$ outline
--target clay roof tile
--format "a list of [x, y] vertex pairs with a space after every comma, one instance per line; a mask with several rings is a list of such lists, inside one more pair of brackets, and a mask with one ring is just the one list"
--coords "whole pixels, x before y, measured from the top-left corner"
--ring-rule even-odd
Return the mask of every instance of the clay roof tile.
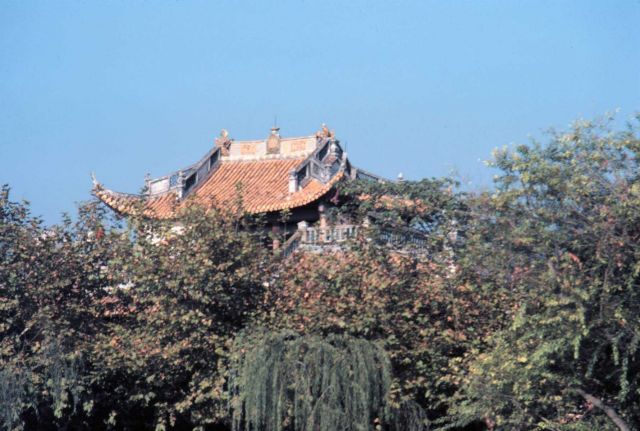
[[176, 210], [190, 203], [197, 203], [207, 207], [217, 204], [226, 207], [235, 207], [240, 199], [243, 209], [250, 213], [261, 213], [291, 209], [309, 204], [325, 195], [345, 175], [341, 169], [327, 184], [312, 178], [300, 190], [289, 194], [289, 172], [298, 167], [305, 161], [306, 157], [299, 158], [240, 161], [222, 161], [217, 169], [185, 199], [179, 201], [176, 193], [172, 191], [161, 195], [146, 197], [118, 193], [105, 189], [99, 185], [94, 188], [94, 194], [115, 211], [124, 215], [137, 215], [141, 213], [147, 217], [164, 219], [173, 217]]

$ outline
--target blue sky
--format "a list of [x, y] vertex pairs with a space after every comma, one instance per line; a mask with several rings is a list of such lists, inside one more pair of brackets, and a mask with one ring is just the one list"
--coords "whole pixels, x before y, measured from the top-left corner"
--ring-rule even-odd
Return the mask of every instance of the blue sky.
[[355, 164], [391, 178], [402, 172], [410, 179], [446, 175], [455, 170], [473, 189], [490, 185], [492, 173], [482, 163], [496, 146], [525, 141], [551, 126], [562, 128], [578, 117], [592, 118], [619, 108], [622, 121], [640, 108], [640, 1], [341, 1], [96, 1], [0, 1], [0, 183], [10, 183], [14, 198], [31, 200], [33, 211], [53, 224], [64, 210], [73, 213], [77, 202], [90, 198], [90, 171], [111, 189], [138, 192], [147, 171], [156, 177], [194, 162], [209, 149], [220, 130], [225, 127], [236, 140], [266, 137], [276, 115], [283, 136], [312, 134], [324, 122], [335, 130]]

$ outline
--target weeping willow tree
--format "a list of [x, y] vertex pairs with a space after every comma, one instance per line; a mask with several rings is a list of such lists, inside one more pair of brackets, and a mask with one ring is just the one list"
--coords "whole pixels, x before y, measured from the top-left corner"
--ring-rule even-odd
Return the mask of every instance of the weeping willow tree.
[[23, 407], [27, 400], [27, 386], [28, 382], [24, 373], [7, 367], [0, 371], [0, 429], [12, 429], [20, 423], [21, 416]]
[[60, 423], [63, 423], [75, 413], [81, 399], [83, 388], [82, 384], [81, 363], [77, 356], [65, 355], [61, 347], [55, 340], [46, 344], [39, 354], [22, 363], [5, 364], [0, 370], [0, 430], [18, 430], [30, 427], [23, 422], [29, 417], [33, 420], [32, 427], [39, 420], [39, 416], [50, 411], [56, 419], [62, 419], [66, 412], [67, 418]]
[[399, 429], [417, 431], [424, 430], [425, 416], [417, 404], [397, 415], [388, 402], [388, 395], [391, 384], [390, 362], [384, 350], [376, 343], [343, 335], [332, 335], [323, 338], [318, 336], [300, 336], [290, 333], [265, 333], [258, 342], [257, 337], [241, 338], [236, 344], [236, 354], [232, 368], [230, 387], [232, 397], [231, 406], [232, 427], [233, 431], [273, 431], [280, 430], [303, 431], [365, 431], [384, 427], [397, 428], [394, 424], [407, 421]]

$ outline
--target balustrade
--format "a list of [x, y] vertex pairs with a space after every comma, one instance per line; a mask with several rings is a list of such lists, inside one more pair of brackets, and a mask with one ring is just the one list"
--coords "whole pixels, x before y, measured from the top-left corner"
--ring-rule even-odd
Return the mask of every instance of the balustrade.
[[[324, 227], [302, 227], [284, 243], [282, 252], [284, 256], [289, 256], [297, 249], [303, 249], [313, 251], [321, 251], [325, 249], [339, 249], [343, 247], [351, 240], [355, 239], [362, 230], [367, 228], [363, 225], [347, 224], [341, 224]], [[427, 238], [423, 233], [409, 228], [398, 228], [386, 227], [380, 229], [375, 238], [380, 245], [387, 246], [400, 252], [424, 254], [427, 248]]]
[[312, 245], [318, 245], [338, 243], [344, 242], [357, 236], [359, 227], [358, 225], [334, 225], [336, 226], [320, 227], [309, 227], [300, 231], [302, 236], [300, 243]]

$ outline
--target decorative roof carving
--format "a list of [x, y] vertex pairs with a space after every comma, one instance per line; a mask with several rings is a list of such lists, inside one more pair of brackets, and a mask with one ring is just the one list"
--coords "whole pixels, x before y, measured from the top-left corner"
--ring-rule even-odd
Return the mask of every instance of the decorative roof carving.
[[319, 138], [335, 138], [335, 132], [334, 130], [330, 130], [327, 125], [324, 122], [321, 126], [321, 129], [317, 132], [316, 133], [316, 137]]
[[281, 141], [279, 133], [279, 128], [274, 126], [271, 130], [271, 133], [266, 142], [266, 150], [267, 154], [280, 154], [280, 141]]
[[222, 129], [219, 136], [215, 141], [216, 146], [220, 148], [223, 156], [228, 156], [230, 148], [232, 141], [229, 137], [229, 133], [226, 129]]

